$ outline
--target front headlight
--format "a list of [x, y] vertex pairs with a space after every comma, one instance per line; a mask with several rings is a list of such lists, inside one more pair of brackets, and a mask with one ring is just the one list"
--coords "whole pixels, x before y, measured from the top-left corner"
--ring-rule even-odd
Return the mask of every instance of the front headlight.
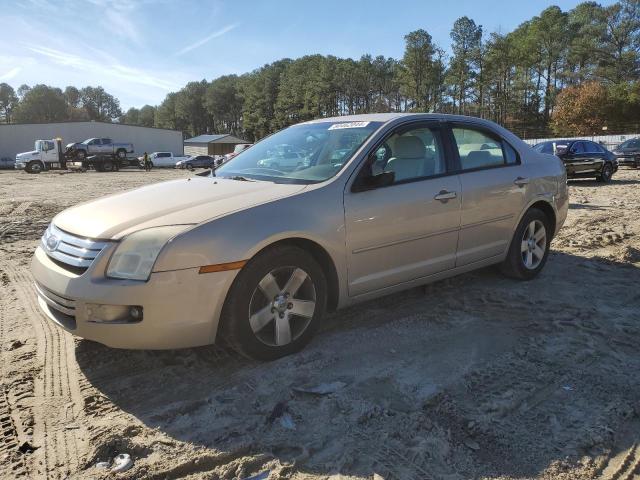
[[106, 274], [109, 278], [128, 279], [146, 281], [149, 277], [157, 257], [167, 242], [182, 231], [189, 227], [189, 225], [176, 225], [172, 226], [155, 227], [139, 231], [129, 235], [118, 245], [109, 262]]

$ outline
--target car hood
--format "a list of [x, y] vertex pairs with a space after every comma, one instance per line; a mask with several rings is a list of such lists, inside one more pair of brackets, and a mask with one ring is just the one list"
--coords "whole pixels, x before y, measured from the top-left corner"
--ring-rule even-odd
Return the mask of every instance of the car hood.
[[38, 154], [38, 151], [34, 150], [35, 151], [24, 152], [18, 153], [16, 156], [17, 159], [27, 158], [32, 157]]
[[62, 212], [54, 218], [53, 223], [59, 228], [75, 235], [97, 239], [118, 239], [137, 230], [159, 226], [183, 224], [196, 224], [237, 211], [295, 194], [305, 189], [306, 185], [276, 184], [269, 182], [240, 181], [227, 179], [195, 176], [187, 179], [176, 180], [154, 184], [80, 204]]

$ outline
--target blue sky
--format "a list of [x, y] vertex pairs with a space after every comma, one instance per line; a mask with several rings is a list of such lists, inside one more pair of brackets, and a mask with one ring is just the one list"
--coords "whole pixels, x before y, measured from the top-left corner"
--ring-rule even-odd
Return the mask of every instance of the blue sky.
[[7, 82], [16, 88], [22, 84], [44, 83], [58, 87], [100, 85], [120, 99], [123, 108], [159, 103], [168, 92], [177, 90], [190, 80], [210, 79], [229, 73], [243, 73], [284, 57], [294, 58], [312, 53], [358, 58], [364, 53], [401, 58], [403, 51], [403, 35], [420, 27], [426, 29], [443, 48], [448, 49], [450, 28], [457, 17], [466, 15], [483, 25], [485, 32], [498, 31], [507, 32], [553, 3], [567, 10], [581, 2], [570, 0], [552, 1], [538, 0], [391, 0], [326, 0], [313, 2], [302, 0], [217, 0], [0, 0], [0, 24], [3, 30], [0, 45], [0, 82]]

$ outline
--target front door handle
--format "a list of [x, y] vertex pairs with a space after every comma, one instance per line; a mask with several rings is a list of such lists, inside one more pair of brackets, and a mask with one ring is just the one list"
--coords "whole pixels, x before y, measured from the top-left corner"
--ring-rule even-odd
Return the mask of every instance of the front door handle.
[[514, 180], [514, 184], [520, 187], [522, 187], [528, 184], [531, 181], [527, 178], [522, 177], [518, 177]]
[[453, 199], [457, 197], [457, 193], [455, 191], [451, 191], [441, 190], [439, 193], [434, 196], [434, 199], [443, 202], [441, 203], [446, 203], [448, 200]]

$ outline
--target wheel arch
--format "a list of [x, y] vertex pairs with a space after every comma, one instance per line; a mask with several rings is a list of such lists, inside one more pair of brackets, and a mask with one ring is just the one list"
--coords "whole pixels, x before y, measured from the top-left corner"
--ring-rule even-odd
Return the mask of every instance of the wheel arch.
[[549, 201], [542, 199], [538, 199], [528, 206], [523, 212], [518, 222], [519, 223], [526, 213], [533, 208], [540, 210], [549, 218], [550, 222], [551, 234], [551, 238], [555, 237], [557, 222], [557, 217], [555, 209]]
[[278, 246], [291, 245], [302, 249], [309, 253], [318, 263], [324, 272], [327, 282], [327, 311], [331, 312], [336, 310], [339, 302], [339, 278], [337, 270], [332, 258], [326, 249], [316, 242], [307, 238], [297, 237], [291, 237], [278, 240], [267, 245], [262, 248], [255, 253], [252, 258], [263, 253], [268, 250]]

